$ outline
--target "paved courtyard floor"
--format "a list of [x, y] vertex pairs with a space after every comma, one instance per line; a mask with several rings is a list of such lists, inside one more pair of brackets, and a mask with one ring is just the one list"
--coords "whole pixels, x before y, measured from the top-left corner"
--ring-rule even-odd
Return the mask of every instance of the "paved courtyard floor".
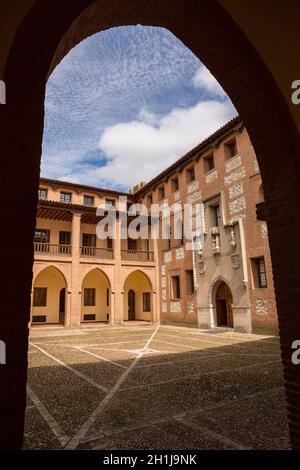
[[56, 328], [36, 329], [31, 332], [29, 355], [28, 392], [24, 445], [24, 449], [268, 449], [285, 449], [289, 446], [278, 338], [267, 336], [242, 334], [221, 330], [212, 331], [166, 326], [155, 327], [151, 325], [127, 325], [121, 327], [99, 326], [92, 328], [68, 330]]

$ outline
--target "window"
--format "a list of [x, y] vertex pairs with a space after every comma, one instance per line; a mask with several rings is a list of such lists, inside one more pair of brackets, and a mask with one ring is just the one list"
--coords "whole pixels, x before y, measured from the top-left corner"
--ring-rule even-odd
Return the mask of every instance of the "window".
[[65, 231], [60, 231], [59, 234], [59, 253], [62, 254], [70, 255], [71, 253], [71, 232]]
[[96, 319], [96, 315], [94, 314], [84, 314], [84, 321], [95, 321]]
[[149, 312], [151, 311], [150, 298], [150, 292], [145, 292], [142, 294], [143, 298], [143, 312]]
[[71, 199], [72, 197], [71, 193], [65, 192], [61, 192], [60, 195], [60, 202], [65, 203], [71, 203]]
[[214, 158], [213, 154], [203, 158], [204, 166], [204, 172], [208, 172], [215, 168], [214, 159]]
[[94, 288], [85, 288], [84, 291], [84, 306], [94, 306], [96, 305], [95, 300], [96, 289]]
[[94, 197], [92, 196], [84, 195], [84, 205], [89, 206], [94, 206]]
[[110, 304], [110, 290], [108, 287], [106, 290], [106, 306], [109, 306]]
[[194, 294], [194, 281], [193, 270], [186, 270], [186, 289], [188, 294]]
[[147, 196], [147, 201], [146, 199], [147, 207], [150, 208], [153, 202], [152, 194], [148, 195]]
[[128, 250], [132, 250], [135, 251], [137, 250], [137, 240], [135, 239], [128, 238], [127, 242]]
[[46, 243], [48, 244], [50, 240], [50, 230], [46, 229], [42, 229], [36, 228], [35, 231], [34, 238], [34, 242], [37, 243]]
[[253, 258], [251, 259], [253, 278], [254, 287], [257, 288], [266, 288], [267, 286], [267, 280], [266, 275], [265, 262], [263, 257], [259, 257], [261, 258]]
[[225, 144], [225, 157], [227, 158], [231, 158], [237, 155], [237, 149], [236, 140], [234, 139], [229, 142]]
[[161, 200], [165, 198], [165, 189], [163, 185], [162, 187], [158, 188], [158, 199]]
[[112, 249], [113, 247], [113, 242], [112, 238], [108, 237], [107, 238], [107, 247], [108, 249]]
[[176, 300], [181, 298], [180, 289], [180, 276], [176, 275], [177, 276], [172, 276], [171, 281], [172, 279], [172, 284], [171, 282], [172, 288], [172, 298]]
[[179, 190], [179, 181], [178, 177], [175, 177], [171, 179], [171, 191], [174, 192]]
[[186, 179], [187, 183], [189, 183], [195, 180], [195, 172], [194, 167], [192, 167], [186, 170]]
[[65, 231], [59, 231], [59, 244], [62, 245], [71, 245], [71, 232]]
[[113, 199], [105, 199], [105, 205], [106, 209], [114, 209], [115, 205], [115, 200]]
[[48, 190], [43, 188], [39, 188], [38, 193], [38, 198], [42, 200], [46, 200], [48, 195]]
[[96, 235], [94, 234], [87, 234], [83, 233], [82, 238], [82, 245], [88, 247], [96, 247]]
[[36, 287], [34, 288], [33, 297], [33, 306], [36, 307], [46, 307], [47, 303], [47, 288], [45, 287]]
[[213, 212], [214, 221], [214, 226], [216, 226], [217, 227], [222, 225], [222, 221], [221, 210], [219, 203], [218, 205], [212, 206], [211, 205]]

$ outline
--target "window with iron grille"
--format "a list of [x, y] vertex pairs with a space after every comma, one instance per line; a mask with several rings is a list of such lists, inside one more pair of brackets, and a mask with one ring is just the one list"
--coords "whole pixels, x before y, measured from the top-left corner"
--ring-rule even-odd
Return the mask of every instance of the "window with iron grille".
[[204, 157], [203, 161], [204, 165], [204, 172], [208, 172], [215, 168], [214, 159], [214, 157], [212, 153], [211, 155]]
[[137, 249], [137, 240], [135, 239], [128, 238], [127, 242], [128, 248], [128, 250], [136, 251]]
[[67, 231], [59, 231], [59, 244], [62, 245], [71, 245], [71, 232]]
[[148, 194], [150, 195], [147, 195], [147, 207], [150, 208], [153, 202], [152, 194]]
[[186, 270], [186, 289], [188, 294], [194, 294], [194, 279], [193, 270]]
[[95, 301], [96, 297], [95, 298], [96, 293], [96, 289], [94, 288], [85, 288], [84, 291], [84, 306], [94, 306], [96, 305]]
[[49, 243], [50, 239], [50, 230], [48, 229], [43, 229], [37, 228], [35, 229], [34, 238], [34, 242], [39, 243]]
[[46, 315], [33, 315], [32, 318], [32, 323], [45, 323], [46, 321]]
[[174, 300], [179, 299], [181, 298], [180, 283], [180, 276], [178, 275], [171, 277], [172, 295], [172, 297]]
[[45, 287], [36, 287], [34, 288], [33, 297], [33, 306], [36, 307], [43, 307], [47, 306], [47, 288]]
[[94, 206], [94, 197], [92, 196], [84, 195], [84, 205], [89, 206]]
[[171, 191], [174, 192], [179, 190], [179, 181], [178, 177], [175, 177], [171, 179]]
[[72, 195], [71, 193], [67, 192], [61, 192], [60, 195], [60, 202], [65, 203], [71, 203]]
[[89, 247], [96, 247], [96, 235], [94, 234], [89, 234], [83, 233], [82, 236], [82, 246]]
[[115, 206], [115, 200], [113, 199], [105, 199], [105, 205], [106, 209], [113, 209]]
[[189, 183], [195, 180], [195, 171], [194, 167], [193, 167], [186, 169], [186, 179], [187, 183]]
[[145, 292], [142, 294], [143, 298], [143, 311], [145, 312], [149, 312], [151, 311], [150, 296], [150, 292]]
[[165, 189], [163, 185], [162, 187], [158, 188], [158, 199], [161, 200], [165, 198]]
[[96, 319], [96, 315], [94, 314], [84, 314], [84, 321], [95, 321]]
[[48, 192], [48, 190], [44, 188], [39, 188], [38, 193], [38, 198], [42, 200], [47, 200]]
[[254, 287], [257, 288], [266, 288], [267, 286], [267, 278], [266, 274], [265, 261], [263, 257], [260, 257], [256, 258], [252, 258], [251, 260], [253, 279]]
[[227, 158], [231, 158], [237, 155], [237, 146], [236, 141], [237, 140], [233, 139], [225, 144], [224, 143], [225, 149], [225, 157]]
[[106, 306], [109, 306], [110, 304], [110, 290], [108, 287], [106, 290]]

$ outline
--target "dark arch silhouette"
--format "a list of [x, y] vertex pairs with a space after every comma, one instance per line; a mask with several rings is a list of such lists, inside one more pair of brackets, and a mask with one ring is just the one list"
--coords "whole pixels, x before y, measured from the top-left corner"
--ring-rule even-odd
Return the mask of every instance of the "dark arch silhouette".
[[[187, 0], [156, 0], [152, 2], [141, 0], [132, 1], [106, 0], [97, 1], [87, 0], [37, 0], [29, 10], [19, 26], [8, 57], [4, 77], [7, 90], [7, 104], [0, 112], [0, 129], [1, 172], [5, 177], [1, 186], [2, 218], [12, 221], [9, 232], [2, 230], [0, 235], [2, 284], [1, 291], [6, 313], [0, 317], [2, 338], [10, 348], [11, 359], [4, 369], [0, 386], [3, 416], [0, 434], [0, 447], [8, 449], [21, 447], [24, 419], [27, 364], [26, 360], [33, 256], [32, 241], [36, 212], [43, 124], [45, 83], [49, 73], [70, 48], [89, 35], [114, 26], [138, 24], [166, 27], [180, 39], [203, 61], [230, 96], [245, 123], [257, 155], [263, 182], [275, 287], [291, 439], [294, 448], [300, 448], [300, 406], [299, 401], [300, 377], [291, 361], [291, 344], [296, 337], [300, 337], [300, 321], [297, 290], [300, 283], [300, 272], [290, 267], [300, 265], [300, 251], [290, 249], [298, 244], [300, 229], [299, 205], [300, 187], [300, 140], [293, 118], [283, 97], [270, 73], [257, 52], [235, 22], [215, 0], [190, 0], [187, 7]], [[14, 266], [14, 259], [22, 259], [22, 265], [16, 277]], [[14, 246], [14, 250], [8, 250], [7, 246]], [[288, 227], [283, 236], [283, 227]], [[17, 348], [8, 345], [18, 344]]]

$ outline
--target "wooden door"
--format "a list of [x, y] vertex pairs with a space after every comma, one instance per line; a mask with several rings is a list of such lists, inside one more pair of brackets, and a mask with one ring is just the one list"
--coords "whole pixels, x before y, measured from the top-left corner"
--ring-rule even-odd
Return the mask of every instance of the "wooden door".
[[65, 307], [66, 289], [64, 288], [60, 290], [59, 301], [59, 322], [60, 324], [64, 324], [65, 322]]
[[216, 293], [216, 303], [217, 325], [220, 326], [224, 326], [233, 327], [233, 318], [232, 305], [233, 301], [231, 291], [227, 285], [223, 281], [219, 286]]
[[135, 291], [131, 289], [128, 292], [128, 320], [135, 320]]

